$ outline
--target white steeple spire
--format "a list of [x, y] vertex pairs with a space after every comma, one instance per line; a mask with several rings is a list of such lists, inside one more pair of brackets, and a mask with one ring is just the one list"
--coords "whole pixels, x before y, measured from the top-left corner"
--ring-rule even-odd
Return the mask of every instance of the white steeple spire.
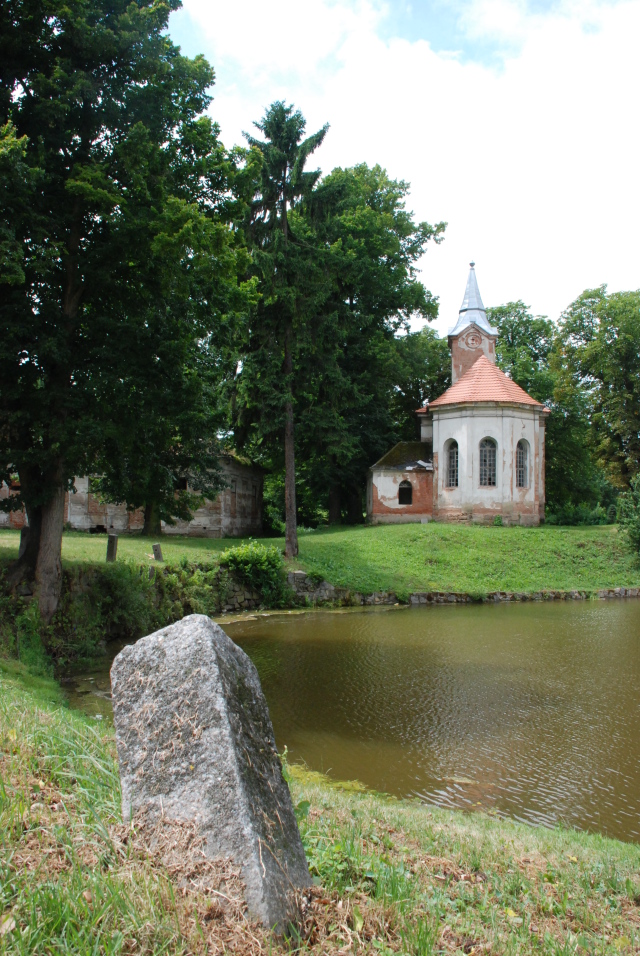
[[475, 263], [471, 262], [465, 293], [457, 322], [449, 333], [449, 337], [458, 335], [472, 324], [474, 324], [486, 333], [492, 336], [498, 336], [498, 330], [492, 327], [487, 318], [486, 311], [479, 292], [475, 270]]

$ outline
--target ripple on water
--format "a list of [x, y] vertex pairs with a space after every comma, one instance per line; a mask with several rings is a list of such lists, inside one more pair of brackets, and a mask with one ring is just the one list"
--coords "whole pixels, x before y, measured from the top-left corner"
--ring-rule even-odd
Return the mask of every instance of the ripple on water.
[[[442, 607], [268, 616], [227, 625], [228, 634], [247, 651], [257, 666], [272, 716], [278, 747], [288, 747], [291, 758], [340, 779], [358, 779], [371, 787], [399, 795], [420, 794], [426, 801], [448, 807], [482, 808], [534, 824], [551, 825], [557, 822], [604, 832], [623, 839], [640, 840], [640, 668], [640, 601], [626, 601]], [[107, 715], [110, 701], [95, 694], [108, 689], [108, 677], [93, 672], [93, 684], [76, 685], [76, 703]]]

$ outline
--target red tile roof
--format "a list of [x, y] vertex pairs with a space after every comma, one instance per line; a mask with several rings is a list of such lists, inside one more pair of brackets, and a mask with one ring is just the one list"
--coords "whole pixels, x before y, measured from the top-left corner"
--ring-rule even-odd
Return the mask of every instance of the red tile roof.
[[542, 407], [540, 402], [534, 399], [483, 355], [474, 364], [461, 378], [442, 395], [429, 404], [428, 408], [461, 403], [486, 402], [498, 402]]

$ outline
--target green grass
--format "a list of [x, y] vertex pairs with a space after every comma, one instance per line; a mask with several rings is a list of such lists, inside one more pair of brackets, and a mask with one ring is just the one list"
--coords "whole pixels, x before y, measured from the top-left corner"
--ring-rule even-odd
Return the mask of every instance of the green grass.
[[[152, 544], [159, 540], [162, 546], [163, 556], [167, 564], [178, 564], [183, 557], [194, 563], [209, 562], [218, 555], [220, 551], [240, 543], [238, 539], [192, 538], [181, 536], [162, 536], [151, 539], [133, 535], [121, 535], [118, 542], [118, 560], [131, 560], [137, 563], [154, 565]], [[106, 558], [107, 539], [106, 535], [96, 535], [80, 532], [65, 532], [63, 539], [63, 563], [104, 563]], [[19, 543], [19, 532], [2, 529], [0, 533], [0, 561], [17, 557]]]
[[[450, 812], [327, 783], [323, 776], [291, 766], [288, 776], [315, 885], [298, 944], [302, 953], [374, 953], [425, 956], [436, 953], [547, 954], [551, 956], [590, 953], [606, 956], [638, 952], [640, 945], [640, 847], [574, 831], [537, 829], [479, 814]], [[248, 922], [240, 910], [181, 881], [184, 873], [174, 859], [171, 867], [141, 844], [141, 832], [122, 825], [113, 730], [56, 704], [55, 686], [43, 679], [36, 685], [17, 666], [0, 670], [0, 954], [122, 954], [284, 953], [288, 948]]]
[[640, 586], [640, 565], [616, 527], [539, 528], [460, 526], [433, 523], [426, 525], [405, 525], [362, 527], [317, 533], [302, 538], [300, 548], [301, 566], [326, 578], [333, 584], [367, 592], [393, 590], [402, 595], [415, 591], [448, 591], [476, 594], [499, 590], [530, 593], [542, 590], [595, 590], [603, 588]]
[[[403, 525], [328, 529], [300, 534], [300, 553], [295, 565], [328, 580], [333, 584], [366, 593], [391, 590], [404, 597], [413, 591], [450, 591], [479, 594], [500, 590], [532, 593], [542, 590], [596, 590], [604, 588], [640, 586], [640, 563], [616, 527], [541, 527], [537, 528], [460, 526], [432, 523], [428, 525]], [[209, 562], [222, 550], [240, 542], [236, 539], [164, 537], [161, 542], [166, 562], [176, 564], [183, 558], [193, 562]], [[105, 561], [106, 537], [71, 532], [63, 537], [63, 560], [68, 563]], [[153, 563], [150, 542], [139, 537], [121, 537], [119, 541], [118, 558]], [[18, 532], [0, 531], [0, 561], [17, 555]], [[283, 545], [282, 539], [261, 539], [267, 544]]]

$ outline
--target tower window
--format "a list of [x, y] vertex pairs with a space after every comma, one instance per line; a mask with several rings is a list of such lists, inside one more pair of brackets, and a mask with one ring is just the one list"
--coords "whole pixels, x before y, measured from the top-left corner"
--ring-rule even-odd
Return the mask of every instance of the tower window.
[[480, 443], [480, 486], [491, 487], [496, 486], [496, 444], [494, 440], [489, 438], [484, 438]]
[[451, 488], [458, 487], [458, 444], [455, 440], [451, 440], [448, 445], [446, 456], [446, 487]]
[[400, 484], [398, 490], [398, 501], [400, 505], [412, 505], [412, 486], [410, 482], [404, 479]]
[[521, 488], [528, 488], [528, 443], [522, 439], [518, 441], [516, 448], [516, 487]]

